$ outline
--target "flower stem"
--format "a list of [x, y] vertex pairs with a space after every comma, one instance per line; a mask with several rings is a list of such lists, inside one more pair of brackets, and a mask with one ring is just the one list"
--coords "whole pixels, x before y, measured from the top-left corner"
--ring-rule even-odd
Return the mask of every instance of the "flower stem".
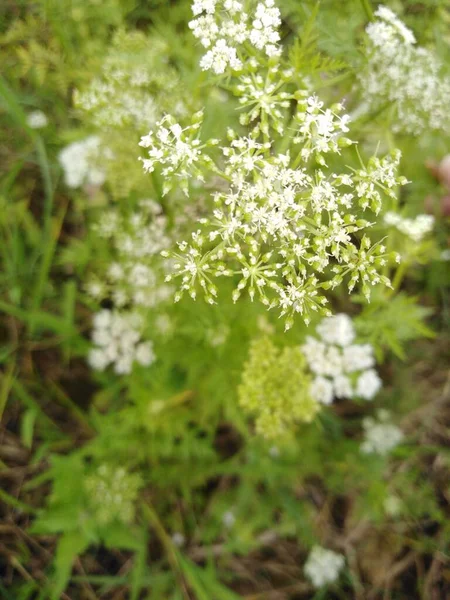
[[372, 7], [370, 3], [370, 0], [361, 0], [361, 3], [364, 10], [367, 16], [368, 20], [372, 21], [374, 17], [374, 15]]
[[398, 291], [406, 273], [407, 266], [408, 266], [407, 262], [402, 260], [402, 261], [396, 271], [392, 281], [392, 288], [388, 291], [387, 296], [389, 298], [393, 296]]
[[190, 595], [187, 588], [183, 572], [178, 560], [177, 554], [170, 537], [165, 530], [156, 512], [148, 500], [147, 502], [141, 504], [142, 513], [148, 522], [154, 529], [166, 553], [167, 558], [170, 565], [181, 586], [181, 590], [185, 599], [190, 600]]

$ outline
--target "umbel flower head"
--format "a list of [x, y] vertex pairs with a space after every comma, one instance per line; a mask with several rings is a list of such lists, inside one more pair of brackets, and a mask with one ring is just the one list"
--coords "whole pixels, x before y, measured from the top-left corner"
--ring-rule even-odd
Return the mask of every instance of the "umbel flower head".
[[199, 138], [199, 132], [203, 118], [203, 111], [199, 112], [193, 115], [190, 125], [183, 128], [172, 115], [166, 114], [157, 124], [156, 132], [151, 131], [148, 135], [142, 137], [139, 143], [140, 146], [147, 149], [149, 157], [141, 158], [145, 172], [152, 173], [157, 163], [163, 167], [162, 171], [165, 181], [163, 189], [164, 194], [171, 190], [175, 181], [187, 195], [188, 191], [188, 179], [193, 176], [203, 181], [203, 169], [212, 165], [211, 159], [201, 151], [205, 146], [218, 144], [218, 140], [209, 140], [208, 144], [202, 144]]
[[392, 114], [392, 127], [394, 131], [411, 135], [419, 136], [429, 129], [450, 133], [450, 112], [448, 108], [450, 93], [450, 78], [443, 76], [440, 61], [432, 52], [424, 48], [417, 46], [415, 36], [398, 18], [391, 10], [384, 6], [379, 6], [375, 14], [378, 18], [367, 26], [366, 51], [367, 65], [360, 73], [360, 82], [364, 95], [364, 104], [370, 110], [377, 111], [383, 108], [389, 109]]
[[142, 479], [138, 474], [128, 473], [124, 468], [104, 463], [85, 479], [84, 486], [88, 496], [89, 507], [101, 527], [116, 521], [128, 524], [134, 520], [135, 512], [135, 504], [139, 490], [142, 486]]
[[101, 186], [105, 180], [105, 174], [103, 169], [98, 166], [103, 153], [101, 149], [100, 140], [99, 136], [90, 136], [82, 140], [74, 142], [66, 146], [59, 154], [58, 160], [62, 167], [64, 172], [64, 180], [67, 186], [74, 189], [79, 188], [85, 185]]
[[361, 452], [368, 454], [378, 454], [384, 457], [391, 452], [396, 446], [402, 442], [404, 435], [401, 429], [391, 422], [391, 416], [388, 410], [380, 409], [377, 414], [376, 418], [370, 417], [365, 418], [363, 422], [364, 432], [364, 440], [360, 447]]
[[311, 551], [305, 564], [304, 570], [306, 575], [317, 589], [318, 588], [334, 583], [338, 578], [345, 564], [345, 560], [344, 556], [335, 552], [319, 546], [314, 546]]
[[308, 423], [312, 421], [320, 409], [320, 405], [310, 396], [310, 378], [306, 370], [306, 362], [300, 349], [293, 347], [277, 348], [267, 336], [252, 342], [248, 361], [244, 367], [241, 384], [238, 391], [240, 404], [243, 409], [255, 417], [256, 431], [267, 438], [276, 438], [292, 431], [297, 423]]
[[[185, 110], [183, 96], [180, 92], [179, 80], [175, 70], [167, 64], [167, 45], [161, 38], [145, 36], [141, 31], [126, 32], [120, 29], [113, 37], [109, 50], [102, 64], [101, 74], [92, 80], [87, 87], [75, 91], [74, 96], [75, 106], [98, 128], [105, 130], [124, 128], [137, 130], [154, 125], [161, 116], [160, 106], [167, 106], [170, 99], [169, 105], [181, 112]], [[178, 100], [174, 101], [175, 96]]]
[[403, 216], [398, 213], [389, 210], [384, 216], [384, 220], [385, 224], [395, 228], [415, 242], [421, 242], [423, 238], [433, 230], [434, 222], [435, 220], [433, 215], [423, 214], [418, 215], [414, 218], [408, 218]]
[[311, 396], [318, 402], [327, 405], [331, 404], [334, 398], [360, 398], [371, 401], [382, 387], [382, 382], [375, 369], [375, 360], [373, 348], [370, 344], [359, 344], [353, 343], [356, 336], [351, 318], [345, 314], [339, 314], [334, 316], [323, 319], [316, 329], [321, 339], [308, 336], [302, 350], [306, 358], [308, 365], [314, 376], [310, 389]]
[[83, 120], [99, 138], [104, 176], [108, 184], [108, 191], [117, 199], [135, 197], [146, 189], [146, 177], [135, 165], [140, 153], [135, 139], [158, 122], [166, 111], [176, 116], [191, 115], [196, 100], [187, 94], [176, 70], [169, 62], [170, 48], [167, 42], [155, 33], [147, 35], [140, 31], [127, 31], [120, 29], [113, 35], [106, 54], [102, 59], [98, 74], [86, 84], [81, 85], [74, 93], [74, 103]]
[[104, 309], [94, 316], [94, 329], [92, 335], [94, 346], [89, 353], [88, 360], [92, 368], [97, 370], [102, 371], [110, 364], [114, 365], [114, 369], [117, 374], [127, 374], [131, 372], [134, 362], [147, 367], [155, 361], [152, 342], [142, 340], [143, 319], [136, 313], [112, 311]]
[[[365, 231], [372, 222], [356, 215], [358, 210], [369, 208], [377, 213], [381, 203], [381, 193], [393, 195], [395, 186], [402, 181], [394, 174], [401, 155], [395, 153], [382, 159], [374, 158], [357, 170], [343, 174], [330, 173], [319, 167], [310, 175], [306, 166], [296, 166], [290, 155], [271, 153], [271, 143], [259, 143], [254, 138], [231, 136], [229, 145], [222, 148], [224, 163], [223, 173], [229, 188], [213, 194], [214, 208], [211, 218], [203, 218], [189, 241], [178, 242], [178, 250], [165, 254], [172, 257], [173, 273], [166, 279], [181, 278], [181, 284], [176, 301], [186, 292], [195, 299], [200, 288], [209, 304], [216, 303], [217, 289], [215, 279], [226, 276], [237, 280], [232, 299], [236, 302], [246, 288], [252, 300], [256, 297], [268, 308], [277, 308], [286, 320], [286, 328], [290, 328], [297, 313], [309, 323], [311, 311], [328, 314], [323, 290], [337, 287], [346, 279], [350, 291], [359, 283], [365, 296], [369, 299], [371, 286], [380, 283], [390, 285], [388, 279], [379, 272], [391, 257], [382, 243], [373, 243]], [[323, 134], [321, 128], [317, 134], [303, 132], [304, 137], [310, 135], [310, 147], [303, 146], [299, 156], [307, 150], [309, 159], [310, 148], [318, 143], [317, 138], [328, 139], [327, 151], [336, 143], [336, 134]], [[154, 145], [151, 169], [159, 162], [176, 160], [160, 145]], [[183, 169], [173, 175], [188, 180], [183, 162]], [[317, 104], [312, 98], [306, 109]], [[165, 167], [166, 176], [170, 177], [170, 171]], [[195, 162], [201, 159], [194, 153]], [[158, 150], [164, 155], [158, 158]], [[214, 170], [221, 171], [218, 165]]]
[[277, 56], [280, 52], [279, 44], [280, 36], [278, 29], [281, 24], [280, 11], [275, 5], [274, 0], [263, 0], [257, 3], [253, 1], [221, 0], [194, 0], [192, 7], [193, 14], [195, 18], [188, 24], [194, 35], [207, 51], [201, 60], [200, 65], [203, 70], [211, 70], [217, 74], [222, 74], [229, 68], [235, 71], [240, 71], [243, 67], [242, 47], [246, 42], [264, 53], [268, 57]]
[[[202, 140], [202, 112], [195, 114], [191, 123], [183, 126], [170, 116], [166, 116], [150, 133], [141, 139], [141, 146], [148, 149], [148, 156], [142, 158], [145, 171], [161, 170], [165, 194], [177, 184], [188, 194], [190, 179], [204, 180], [216, 188], [211, 197], [213, 208], [209, 217], [200, 219], [190, 239], [178, 242], [178, 250], [166, 253], [171, 259], [172, 271], [167, 280], [178, 278], [181, 283], [174, 300], [179, 300], [186, 291], [194, 300], [200, 291], [211, 305], [217, 301], [218, 290], [216, 280], [222, 276], [236, 280], [233, 297], [236, 302], [246, 289], [251, 300], [258, 299], [268, 308], [277, 309], [286, 322], [286, 330], [292, 326], [295, 315], [301, 315], [308, 324], [312, 313], [329, 314], [324, 291], [346, 283], [350, 291], [358, 284], [366, 298], [370, 297], [371, 287], [379, 283], [390, 286], [390, 281], [381, 272], [388, 261], [395, 259], [380, 242], [373, 243], [368, 234], [385, 196], [395, 198], [397, 186], [407, 182], [396, 174], [401, 152], [395, 151], [384, 157], [373, 156], [366, 164], [359, 158], [359, 168], [329, 169], [327, 162], [353, 143], [349, 137], [349, 119], [340, 103], [327, 108], [318, 97], [296, 89], [293, 72], [280, 56], [271, 57], [268, 64], [266, 53], [255, 44], [255, 55], [244, 62], [237, 85], [230, 87], [241, 100], [241, 123], [252, 127], [247, 135], [239, 135], [229, 128], [219, 156], [208, 151], [218, 140]], [[213, 27], [219, 6], [237, 19], [239, 2], [194, 2], [194, 13], [202, 16]], [[259, 16], [252, 23], [268, 20], [275, 19], [274, 3], [268, 0], [258, 5]], [[205, 37], [205, 47], [215, 42]], [[284, 132], [281, 145], [279, 132]]]
[[100, 250], [99, 254], [103, 255], [107, 251], [110, 259], [101, 263], [103, 271], [99, 268], [86, 285], [86, 291], [98, 301], [108, 298], [116, 308], [131, 307], [154, 307], [172, 297], [173, 291], [163, 280], [160, 252], [171, 244], [166, 231], [166, 219], [159, 204], [150, 199], [145, 199], [140, 201], [130, 215], [124, 215], [116, 208], [110, 208], [107, 212], [103, 211], [99, 219], [94, 223], [93, 227]]

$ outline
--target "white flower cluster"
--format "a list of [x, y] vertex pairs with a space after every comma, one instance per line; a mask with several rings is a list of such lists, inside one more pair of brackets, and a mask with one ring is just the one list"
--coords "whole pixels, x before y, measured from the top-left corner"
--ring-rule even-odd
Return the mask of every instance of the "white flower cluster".
[[390, 422], [390, 413], [382, 408], [377, 414], [377, 418], [368, 417], [363, 420], [364, 434], [364, 440], [360, 448], [363, 453], [371, 454], [375, 453], [384, 456], [391, 452], [396, 446], [402, 442], [404, 435], [401, 429]]
[[248, 125], [253, 122], [257, 122], [251, 135], [257, 135], [260, 131], [267, 136], [271, 126], [279, 135], [283, 134], [285, 127], [286, 114], [285, 110], [289, 108], [295, 95], [289, 93], [283, 89], [285, 83], [292, 79], [292, 69], [282, 70], [278, 64], [269, 66], [265, 76], [259, 73], [244, 74], [240, 77], [239, 82], [233, 89], [235, 95], [239, 97], [240, 104], [246, 111], [241, 114], [240, 121], [242, 125]]
[[[201, 228], [193, 233], [191, 242], [179, 242], [179, 252], [174, 252], [174, 275], [183, 279], [177, 300], [185, 290], [195, 299], [197, 283], [202, 287], [207, 302], [216, 303], [217, 289], [211, 278], [223, 276], [240, 278], [232, 295], [235, 302], [246, 287], [252, 300], [257, 293], [264, 306], [279, 308], [282, 316], [286, 316], [286, 329], [292, 325], [294, 314], [301, 314], [308, 323], [310, 310], [327, 314], [326, 299], [319, 291], [340, 285], [347, 275], [349, 291], [359, 282], [366, 297], [370, 297], [370, 287], [378, 283], [389, 285], [389, 280], [378, 272], [389, 259], [384, 244], [373, 244], [365, 233], [358, 242], [357, 233], [365, 230], [371, 223], [354, 215], [356, 207], [379, 209], [382, 191], [393, 197], [395, 185], [403, 182], [395, 174], [399, 153], [381, 159], [371, 158], [367, 167], [340, 175], [316, 169], [314, 177], [307, 173], [306, 168], [297, 166], [288, 154], [270, 154], [271, 142], [261, 143], [249, 137], [236, 137], [230, 132], [230, 144], [222, 149], [225, 162], [223, 176], [229, 184], [228, 192], [215, 192], [213, 198], [216, 205], [212, 219], [199, 220]], [[161, 144], [153, 147], [152, 169], [158, 160], [164, 167], [170, 159], [170, 153]], [[318, 274], [325, 274], [327, 281], [320, 283]], [[213, 172], [221, 173], [218, 166]]]
[[428, 234], [433, 230], [434, 222], [435, 220], [433, 215], [421, 214], [414, 218], [406, 218], [395, 212], [391, 211], [385, 214], [384, 219], [385, 224], [394, 227], [414, 241], [419, 243]]
[[94, 225], [94, 230], [99, 237], [107, 242], [110, 259], [104, 272], [93, 277], [86, 286], [86, 291], [97, 300], [110, 298], [118, 309], [128, 306], [154, 307], [169, 298], [173, 292], [172, 288], [164, 284], [161, 271], [159, 253], [170, 245], [170, 240], [166, 234], [167, 224], [160, 205], [151, 200], [142, 200], [132, 214], [125, 216], [114, 208], [102, 215], [100, 221]]
[[335, 552], [319, 546], [314, 546], [309, 555], [304, 567], [304, 571], [306, 575], [310, 580], [315, 588], [319, 588], [333, 583], [337, 580], [345, 564], [345, 560], [344, 556]]
[[[264, 51], [268, 57], [280, 54], [278, 44], [280, 37], [278, 30], [281, 22], [279, 9], [275, 5], [274, 0], [263, 0], [257, 4], [254, 11], [255, 0], [241, 2], [236, 0], [194, 0], [192, 7], [193, 14], [196, 18], [188, 24], [194, 35], [200, 42], [208, 50], [201, 60], [200, 65], [203, 70], [211, 70], [218, 75], [224, 73], [228, 67], [238, 72], [243, 66], [242, 60], [239, 56], [239, 48], [247, 41], [255, 48]], [[252, 12], [251, 16], [248, 11]]]
[[[148, 149], [148, 158], [141, 158], [145, 172], [150, 173], [154, 171], [155, 164], [159, 164], [163, 167], [162, 172], [164, 179], [163, 193], [166, 194], [173, 186], [172, 177], [176, 180], [185, 194], [188, 194], [188, 182], [192, 175], [203, 181], [203, 172], [201, 167], [212, 165], [209, 157], [204, 155], [201, 150], [207, 145], [200, 143], [199, 133], [204, 113], [200, 111], [193, 115], [191, 124], [184, 128], [170, 115], [166, 115], [156, 124], [157, 128], [141, 138], [139, 145], [144, 148]], [[209, 140], [208, 145], [215, 145], [218, 140]]]
[[92, 339], [94, 346], [90, 351], [88, 357], [88, 362], [93, 369], [102, 371], [110, 365], [114, 365], [114, 371], [118, 374], [128, 374], [132, 371], [133, 363], [137, 363], [144, 366], [149, 366], [155, 359], [152, 342], [142, 340], [143, 321], [139, 314], [131, 313], [121, 313], [109, 310], [102, 310], [94, 316]]
[[398, 18], [390, 9], [380, 5], [375, 15], [379, 18], [367, 26], [367, 67], [361, 71], [360, 80], [365, 102], [371, 110], [379, 110], [386, 106], [393, 114], [392, 126], [394, 131], [418, 136], [428, 129], [450, 131], [450, 113], [448, 109], [448, 99], [450, 95], [450, 78], [441, 76], [441, 64], [432, 52], [417, 46], [414, 35]]
[[48, 124], [48, 119], [46, 115], [43, 111], [37, 110], [32, 112], [27, 115], [27, 124], [30, 128], [34, 129], [38, 129], [45, 128]]
[[137, 474], [131, 473], [127, 473], [124, 468], [103, 464], [87, 477], [84, 482], [84, 487], [88, 495], [89, 503], [91, 509], [94, 513], [97, 523], [101, 526], [108, 525], [116, 520], [126, 524], [130, 523], [134, 520], [135, 512], [135, 504], [139, 489], [142, 485], [141, 477]]
[[[396, 198], [396, 187], [406, 183], [406, 179], [397, 175], [401, 152], [395, 151], [384, 157], [372, 157], [365, 166], [360, 158], [360, 168], [337, 172], [327, 167], [325, 156], [340, 154], [341, 149], [354, 143], [347, 137], [349, 120], [340, 103], [327, 109], [318, 98], [301, 90], [287, 92], [297, 86], [293, 69], [283, 68], [281, 56], [268, 65], [264, 57], [248, 56], [244, 73], [232, 90], [239, 97], [246, 112], [241, 115], [241, 124], [256, 123], [249, 135], [239, 136], [229, 127], [221, 156], [206, 151], [207, 146], [217, 146], [217, 140], [200, 142], [201, 112], [194, 115], [192, 125], [183, 128], [173, 117], [166, 116], [156, 129], [141, 139], [141, 146], [149, 149], [149, 158], [142, 158], [144, 169], [151, 173], [158, 165], [164, 178], [164, 192], [177, 184], [187, 193], [189, 178], [203, 179], [209, 169], [216, 187], [212, 197], [215, 205], [211, 218], [201, 218], [189, 241], [178, 242], [178, 251], [166, 254], [172, 258], [172, 276], [182, 279], [176, 301], [186, 292], [195, 299], [200, 288], [207, 302], [215, 304], [218, 291], [214, 279], [229, 276], [237, 281], [232, 296], [235, 302], [246, 288], [252, 301], [256, 296], [267, 308], [277, 308], [285, 319], [286, 329], [292, 326], [295, 315], [300, 314], [308, 324], [311, 311], [329, 315], [323, 291], [346, 283], [350, 292], [358, 283], [367, 300], [375, 284], [391, 285], [388, 278], [381, 273], [385, 265], [396, 257], [380, 242], [372, 244], [366, 230], [374, 224], [361, 216], [367, 208], [377, 215], [384, 197]], [[209, 22], [208, 31], [212, 30], [218, 13], [237, 19], [243, 14], [239, 2], [199, 0], [194, 3], [194, 13], [199, 16], [192, 26], [200, 38], [199, 25]], [[265, 28], [279, 16], [271, 1], [258, 6], [252, 25], [259, 30], [255, 23], [263, 23]], [[284, 130], [283, 152], [272, 142], [272, 132], [278, 136]], [[211, 38], [203, 34], [204, 46], [212, 46], [217, 32]]]
[[[101, 67], [101, 75], [93, 79], [85, 89], [75, 91], [74, 98], [75, 106], [87, 115], [91, 115], [93, 123], [102, 130], [115, 129], [125, 126], [133, 128], [137, 131], [153, 126], [161, 115], [160, 104], [166, 105], [170, 96], [180, 98], [180, 89], [179, 80], [175, 70], [167, 64], [167, 44], [155, 37], [149, 38], [139, 31], [129, 32], [119, 31], [113, 38], [110, 50]], [[181, 111], [184, 102], [178, 100]]]
[[308, 336], [302, 348], [310, 369], [315, 376], [310, 388], [311, 395], [316, 401], [327, 405], [331, 404], [334, 398], [351, 398], [358, 397], [371, 401], [383, 385], [374, 367], [375, 363], [372, 346], [368, 344], [354, 344], [355, 332], [351, 318], [345, 314], [339, 314], [334, 316], [323, 319], [316, 329], [321, 339]]
[[62, 150], [59, 155], [59, 160], [64, 172], [64, 179], [67, 186], [74, 189], [86, 185], [101, 186], [105, 180], [105, 173], [97, 164], [101, 153], [100, 144], [100, 138], [97, 136], [89, 136], [83, 140], [71, 143]]
[[294, 143], [302, 145], [301, 156], [302, 160], [308, 160], [311, 155], [314, 155], [318, 163], [324, 165], [325, 161], [323, 154], [328, 153], [339, 153], [341, 148], [354, 143], [343, 135], [349, 131], [348, 125], [350, 121], [349, 115], [344, 114], [340, 115], [344, 108], [342, 104], [337, 104], [331, 108], [323, 109], [323, 102], [319, 100], [316, 96], [310, 96], [303, 104], [304, 110], [298, 111], [296, 115], [296, 120], [298, 124], [298, 129], [296, 137], [294, 139]]

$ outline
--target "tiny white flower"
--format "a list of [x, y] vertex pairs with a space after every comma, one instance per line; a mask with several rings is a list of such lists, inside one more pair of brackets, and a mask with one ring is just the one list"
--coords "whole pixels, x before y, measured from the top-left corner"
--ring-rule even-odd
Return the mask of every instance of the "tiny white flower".
[[354, 392], [350, 380], [347, 376], [343, 375], [339, 375], [334, 378], [333, 382], [334, 394], [337, 398], [352, 398]]
[[184, 546], [186, 541], [185, 537], [182, 533], [178, 532], [174, 532], [172, 535], [172, 540], [175, 546], [179, 548], [183, 547]]
[[401, 499], [396, 496], [390, 495], [385, 499], [383, 504], [385, 512], [389, 515], [395, 517], [402, 513], [402, 509], [403, 504]]
[[369, 369], [361, 374], [358, 378], [356, 386], [356, 395], [367, 400], [372, 400], [381, 388], [382, 386], [382, 382], [377, 373], [374, 369]]
[[107, 367], [110, 362], [108, 357], [106, 353], [102, 349], [98, 348], [94, 348], [89, 351], [88, 358], [88, 362], [91, 367], [95, 370], [102, 371]]
[[363, 453], [371, 454], [373, 453], [385, 456], [395, 448], [398, 444], [402, 442], [404, 435], [401, 429], [389, 422], [390, 414], [386, 411], [379, 411], [376, 419], [369, 417], [363, 420], [364, 434], [364, 440], [360, 448]]
[[347, 346], [351, 344], [355, 338], [355, 334], [351, 318], [345, 314], [338, 314], [324, 319], [323, 319], [317, 327], [317, 331], [323, 340], [325, 342], [329, 344], [337, 344], [341, 346]]
[[89, 136], [89, 138], [67, 145], [60, 153], [58, 158], [64, 172], [64, 177], [66, 185], [71, 188], [78, 188], [84, 185], [89, 184], [99, 186], [103, 184], [105, 180], [105, 173], [95, 165], [95, 160], [97, 160], [100, 152], [100, 138], [97, 136]]
[[310, 388], [310, 393], [312, 398], [318, 402], [326, 405], [330, 405], [333, 400], [333, 386], [331, 382], [327, 379], [321, 376], [317, 376], [312, 382]]
[[345, 564], [345, 559], [343, 555], [337, 553], [319, 546], [314, 546], [309, 555], [304, 567], [305, 573], [316, 589], [333, 583], [337, 581], [342, 570]]
[[135, 353], [135, 360], [140, 364], [144, 366], [149, 366], [155, 360], [155, 356], [152, 348], [152, 344], [149, 342], [144, 343], [140, 343], [136, 348]]
[[38, 129], [45, 128], [48, 124], [48, 119], [44, 112], [39, 110], [37, 110], [32, 112], [27, 115], [27, 123], [30, 128], [34, 129]]
[[232, 511], [226, 511], [222, 516], [222, 521], [226, 528], [232, 528], [236, 521], [236, 517]]
[[147, 367], [154, 362], [155, 358], [152, 341], [141, 341], [141, 332], [143, 321], [139, 315], [132, 313], [121, 313], [117, 311], [102, 310], [93, 317], [93, 324], [92, 341], [94, 345], [88, 356], [88, 361], [91, 367], [96, 370], [103, 370], [111, 364], [117, 374], [130, 374], [133, 364], [135, 362]]

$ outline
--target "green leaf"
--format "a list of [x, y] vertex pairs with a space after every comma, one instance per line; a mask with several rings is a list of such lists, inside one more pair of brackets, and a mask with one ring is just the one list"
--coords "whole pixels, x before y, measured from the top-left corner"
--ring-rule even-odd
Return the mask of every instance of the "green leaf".
[[143, 541], [143, 537], [139, 533], [139, 531], [125, 524], [116, 522], [108, 525], [107, 529], [102, 534], [103, 541], [106, 547], [111, 548], [119, 548], [129, 550], [139, 551], [142, 549]]
[[32, 447], [34, 428], [38, 412], [36, 409], [28, 409], [22, 417], [21, 426], [21, 440], [25, 447], [30, 448]]
[[355, 321], [357, 331], [365, 341], [371, 343], [376, 351], [377, 357], [380, 361], [386, 349], [392, 352], [400, 359], [405, 359], [405, 354], [403, 348], [405, 343], [421, 337], [434, 337], [434, 332], [425, 324], [425, 320], [432, 312], [429, 308], [421, 306], [415, 297], [408, 297], [403, 293], [399, 293], [395, 297], [387, 298], [380, 294], [374, 296], [371, 304], [365, 306], [362, 312]]
[[196, 564], [180, 554], [178, 554], [178, 560], [186, 579], [196, 595], [198, 600], [211, 600], [212, 597], [216, 600], [240, 600], [241, 597], [237, 595], [221, 583], [217, 578], [213, 570], [207, 570], [197, 566]]
[[77, 530], [63, 535], [58, 542], [55, 559], [55, 575], [54, 586], [51, 595], [51, 600], [60, 600], [61, 596], [67, 585], [70, 577], [73, 563], [77, 556], [87, 549], [89, 542], [86, 538], [83, 532]]

